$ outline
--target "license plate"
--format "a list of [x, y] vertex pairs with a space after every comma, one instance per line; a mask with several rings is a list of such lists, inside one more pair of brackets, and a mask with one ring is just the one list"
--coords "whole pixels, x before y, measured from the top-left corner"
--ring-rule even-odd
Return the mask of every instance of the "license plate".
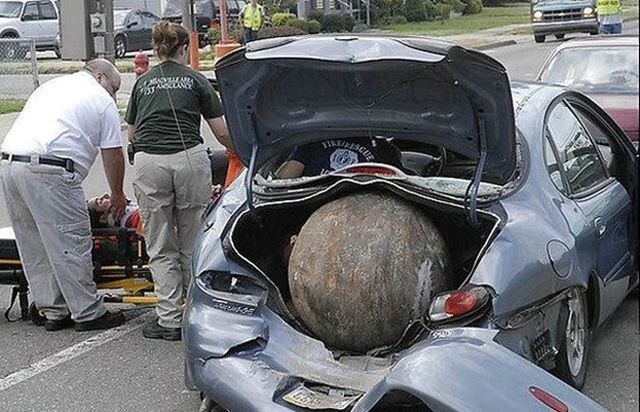
[[316, 410], [328, 409], [343, 410], [350, 406], [353, 402], [361, 396], [360, 394], [355, 395], [351, 394], [346, 394], [342, 391], [338, 390], [329, 390], [327, 394], [308, 388], [303, 385], [300, 385], [282, 397], [284, 400], [293, 405], [304, 408]]

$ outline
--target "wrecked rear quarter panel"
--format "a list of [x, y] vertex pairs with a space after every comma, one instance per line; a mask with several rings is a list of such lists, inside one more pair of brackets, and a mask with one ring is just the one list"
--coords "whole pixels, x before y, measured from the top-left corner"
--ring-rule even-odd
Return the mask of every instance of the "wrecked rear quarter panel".
[[[580, 393], [494, 341], [496, 331], [473, 328], [444, 329], [434, 332], [409, 349], [399, 353], [389, 365], [372, 365], [355, 368], [335, 360], [329, 350], [320, 342], [297, 331], [264, 306], [253, 316], [236, 315], [209, 307], [204, 296], [190, 296], [196, 300], [187, 309], [184, 334], [187, 350], [187, 378], [228, 411], [280, 411], [303, 410], [287, 403], [282, 398], [293, 386], [301, 382], [321, 383], [332, 387], [352, 389], [363, 393], [350, 410], [358, 412], [371, 410], [390, 391], [402, 391], [419, 399], [434, 411], [521, 410], [543, 410], [543, 406], [529, 392], [531, 385], [546, 390], [566, 404], [570, 410], [604, 410]], [[202, 294], [200, 290], [192, 290], [190, 294]]]

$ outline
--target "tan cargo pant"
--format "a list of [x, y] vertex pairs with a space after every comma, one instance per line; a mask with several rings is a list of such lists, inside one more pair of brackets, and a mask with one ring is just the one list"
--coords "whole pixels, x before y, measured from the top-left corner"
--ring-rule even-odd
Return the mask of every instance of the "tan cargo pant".
[[149, 263], [155, 286], [155, 292], [158, 298], [156, 309], [161, 327], [181, 328], [183, 299], [191, 279], [191, 258], [195, 240], [201, 225], [201, 217], [210, 199], [212, 186], [210, 165], [205, 146], [199, 145], [186, 151], [168, 155], [155, 155], [144, 153], [137, 153], [135, 157], [133, 187], [140, 209], [147, 249], [150, 258]]
[[60, 167], [7, 161], [2, 159], [0, 166], [0, 174], [7, 207], [14, 231], [21, 260], [35, 305], [51, 320], [59, 320], [70, 314], [73, 320], [80, 322], [93, 320], [103, 315], [106, 309], [96, 290], [91, 257], [92, 244], [89, 219], [80, 176], [76, 173], [69, 173]]

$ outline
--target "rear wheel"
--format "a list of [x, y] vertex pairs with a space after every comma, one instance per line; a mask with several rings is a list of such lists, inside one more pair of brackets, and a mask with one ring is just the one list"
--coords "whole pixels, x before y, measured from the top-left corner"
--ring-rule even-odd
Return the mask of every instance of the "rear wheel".
[[563, 302], [560, 312], [558, 330], [558, 353], [556, 359], [556, 367], [554, 370], [554, 374], [575, 388], [580, 389], [584, 386], [586, 376], [587, 366], [590, 344], [590, 332], [588, 322], [588, 313], [585, 295], [580, 289], [574, 289], [570, 293], [566, 301]]
[[114, 43], [115, 53], [115, 57], [118, 58], [124, 58], [126, 54], [126, 40], [121, 36], [117, 36]]
[[545, 41], [546, 36], [542, 35], [534, 35], [534, 39], [536, 43], [544, 43]]
[[[4, 45], [0, 51], [0, 57], [4, 60], [20, 60], [25, 58], [29, 48], [23, 46], [17, 40], [12, 42], [8, 42]], [[3, 37], [3, 39], [18, 39], [18, 36], [14, 35], [8, 35]]]
[[563, 33], [561, 34], [555, 34], [555, 38], [559, 40], [562, 39], [566, 38], [565, 37], [565, 34]]

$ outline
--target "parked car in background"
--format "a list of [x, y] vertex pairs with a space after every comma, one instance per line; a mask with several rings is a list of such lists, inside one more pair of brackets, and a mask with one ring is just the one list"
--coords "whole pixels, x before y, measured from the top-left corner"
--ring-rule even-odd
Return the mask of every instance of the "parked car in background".
[[[49, 0], [0, 0], [0, 38], [9, 39], [25, 39], [34, 40], [36, 49], [40, 51], [53, 50], [57, 56], [61, 56], [57, 41], [59, 30], [59, 16], [57, 2]], [[18, 42], [11, 42], [3, 45], [0, 57], [7, 59], [19, 59], [24, 58], [29, 50], [29, 46]]]
[[[578, 389], [584, 384], [589, 356], [591, 331], [603, 323], [638, 282], [637, 263], [637, 183], [634, 148], [614, 121], [588, 97], [564, 87], [535, 83], [510, 83], [504, 66], [487, 55], [439, 41], [419, 38], [315, 36], [255, 42], [252, 47], [226, 56], [216, 64], [216, 75], [234, 148], [246, 170], [208, 209], [193, 255], [193, 283], [189, 289], [183, 327], [186, 352], [186, 383], [227, 410], [300, 410], [313, 407], [356, 411], [383, 410], [545, 410], [533, 388], [545, 388], [556, 411], [600, 409], [585, 397], [533, 365], [546, 369]], [[381, 193], [420, 209], [443, 234], [453, 266], [437, 279], [434, 261], [417, 262], [429, 272], [422, 284], [440, 285], [419, 293], [426, 300], [398, 341], [362, 351], [333, 344], [309, 327], [292, 291], [301, 273], [284, 257], [295, 235], [294, 254], [310, 218], [329, 203], [364, 193]], [[336, 148], [331, 155], [332, 169], [315, 175], [280, 178], [278, 172], [300, 146], [321, 143]], [[345, 300], [336, 302], [345, 315], [322, 324], [339, 331], [346, 324], [367, 325], [373, 311], [358, 310], [364, 285], [355, 277], [352, 283], [336, 277], [324, 284], [324, 300], [349, 288], [355, 304]], [[396, 147], [402, 165], [358, 162], [350, 144], [340, 146], [327, 139], [371, 139], [375, 136]], [[393, 256], [368, 252], [366, 240], [360, 250], [344, 250], [319, 241], [317, 248], [343, 257], [342, 265], [362, 259], [362, 267], [397, 256], [409, 256], [411, 247], [398, 248]], [[353, 226], [343, 225], [345, 235], [372, 240], [387, 236], [377, 217]], [[379, 287], [412, 282], [422, 270], [389, 271]], [[372, 300], [374, 310], [392, 298], [383, 293]], [[393, 308], [408, 313], [419, 305], [398, 305]], [[332, 272], [334, 267], [325, 267], [317, 273]]]
[[127, 52], [152, 49], [152, 29], [156, 22], [160, 20], [158, 16], [146, 11], [126, 9], [120, 9], [114, 11], [114, 25], [115, 37], [114, 41], [116, 58], [123, 58]]
[[632, 141], [637, 145], [639, 134], [639, 52], [639, 42], [637, 36], [607, 36], [595, 38], [577, 39], [562, 44], [551, 54], [538, 75], [537, 80], [549, 83], [561, 84], [583, 92], [598, 103], [618, 124]]
[[597, 6], [595, 0], [531, 0], [531, 19], [534, 38], [537, 43], [541, 43], [545, 41], [547, 35], [554, 35], [558, 39], [562, 39], [567, 33], [588, 33], [593, 35], [598, 34], [599, 30], [597, 18]]

